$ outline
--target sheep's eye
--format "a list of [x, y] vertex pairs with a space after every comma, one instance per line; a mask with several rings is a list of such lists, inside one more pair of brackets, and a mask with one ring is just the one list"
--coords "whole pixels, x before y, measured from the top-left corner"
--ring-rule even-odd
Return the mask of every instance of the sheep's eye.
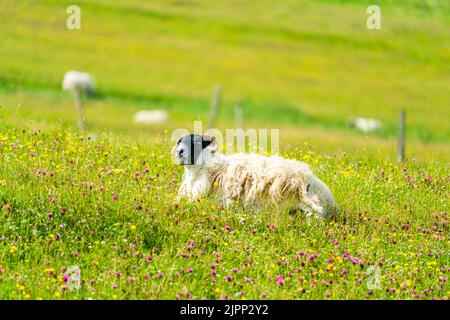
[[177, 142], [177, 144], [180, 144], [182, 140], [181, 137]]

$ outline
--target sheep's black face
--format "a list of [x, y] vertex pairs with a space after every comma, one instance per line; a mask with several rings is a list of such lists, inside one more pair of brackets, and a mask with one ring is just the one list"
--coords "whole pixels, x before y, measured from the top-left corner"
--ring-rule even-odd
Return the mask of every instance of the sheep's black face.
[[214, 137], [206, 137], [201, 135], [191, 134], [187, 134], [178, 139], [178, 140], [172, 151], [177, 163], [181, 165], [186, 165], [203, 164], [205, 161], [205, 149], [209, 146], [214, 142]]

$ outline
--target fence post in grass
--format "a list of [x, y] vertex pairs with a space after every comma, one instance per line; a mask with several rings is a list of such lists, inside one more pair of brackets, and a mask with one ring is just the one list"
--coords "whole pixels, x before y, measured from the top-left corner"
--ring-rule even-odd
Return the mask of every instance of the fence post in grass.
[[405, 160], [405, 138], [406, 122], [405, 124], [406, 119], [406, 115], [404, 110], [400, 111], [399, 122], [398, 142], [397, 151], [397, 159], [399, 163], [403, 163]]
[[238, 102], [235, 107], [235, 121], [236, 129], [244, 129], [244, 115], [243, 106], [242, 102]]
[[77, 121], [79, 130], [81, 134], [84, 134], [84, 113], [81, 99], [82, 99], [80, 90], [77, 89], [73, 90], [73, 91], [75, 106], [77, 113]]
[[216, 122], [220, 106], [222, 91], [222, 87], [221, 85], [217, 85], [214, 90], [213, 96], [212, 98], [210, 112], [208, 124], [208, 129], [210, 129], [214, 127]]

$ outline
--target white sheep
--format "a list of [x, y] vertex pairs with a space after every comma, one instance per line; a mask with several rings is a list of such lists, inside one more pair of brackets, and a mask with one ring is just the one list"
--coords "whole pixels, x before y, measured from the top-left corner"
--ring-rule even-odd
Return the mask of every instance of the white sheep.
[[350, 120], [350, 127], [354, 127], [363, 132], [366, 133], [370, 132], [375, 131], [381, 128], [381, 123], [379, 120], [371, 118], [357, 118]]
[[220, 197], [226, 207], [239, 200], [244, 206], [258, 207], [264, 203], [271, 203], [278, 207], [292, 211], [300, 210], [308, 216], [313, 216], [325, 217], [336, 213], [336, 205], [332, 194], [328, 187], [318, 178], [314, 175], [307, 164], [277, 156], [265, 156], [253, 154], [240, 153], [231, 155], [224, 155], [217, 152], [217, 144], [215, 138], [189, 134], [180, 138], [172, 151], [177, 163], [185, 166], [185, 172], [182, 183], [178, 192], [178, 199], [183, 198], [194, 200], [215, 191]]
[[164, 110], [144, 110], [140, 111], [135, 114], [133, 119], [135, 123], [146, 125], [152, 125], [164, 123], [168, 121], [169, 117], [168, 112]]

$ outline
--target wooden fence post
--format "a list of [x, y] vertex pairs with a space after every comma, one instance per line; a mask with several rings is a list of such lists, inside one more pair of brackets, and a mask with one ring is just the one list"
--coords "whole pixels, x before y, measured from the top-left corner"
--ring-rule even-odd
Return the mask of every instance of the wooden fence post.
[[208, 124], [208, 129], [210, 129], [214, 127], [216, 123], [217, 118], [220, 106], [222, 91], [222, 87], [221, 85], [217, 85], [214, 90], [214, 91], [211, 103], [210, 114]]
[[77, 118], [78, 123], [78, 127], [81, 134], [84, 134], [84, 112], [82, 104], [82, 100], [81, 91], [80, 89], [73, 90], [73, 91], [75, 106], [77, 113], [78, 120]]
[[402, 164], [405, 160], [405, 140], [406, 122], [405, 124], [406, 119], [406, 115], [404, 110], [400, 111], [399, 122], [398, 142], [397, 151], [397, 161]]
[[243, 106], [242, 102], [238, 102], [235, 107], [235, 121], [236, 129], [244, 129], [244, 115]]

